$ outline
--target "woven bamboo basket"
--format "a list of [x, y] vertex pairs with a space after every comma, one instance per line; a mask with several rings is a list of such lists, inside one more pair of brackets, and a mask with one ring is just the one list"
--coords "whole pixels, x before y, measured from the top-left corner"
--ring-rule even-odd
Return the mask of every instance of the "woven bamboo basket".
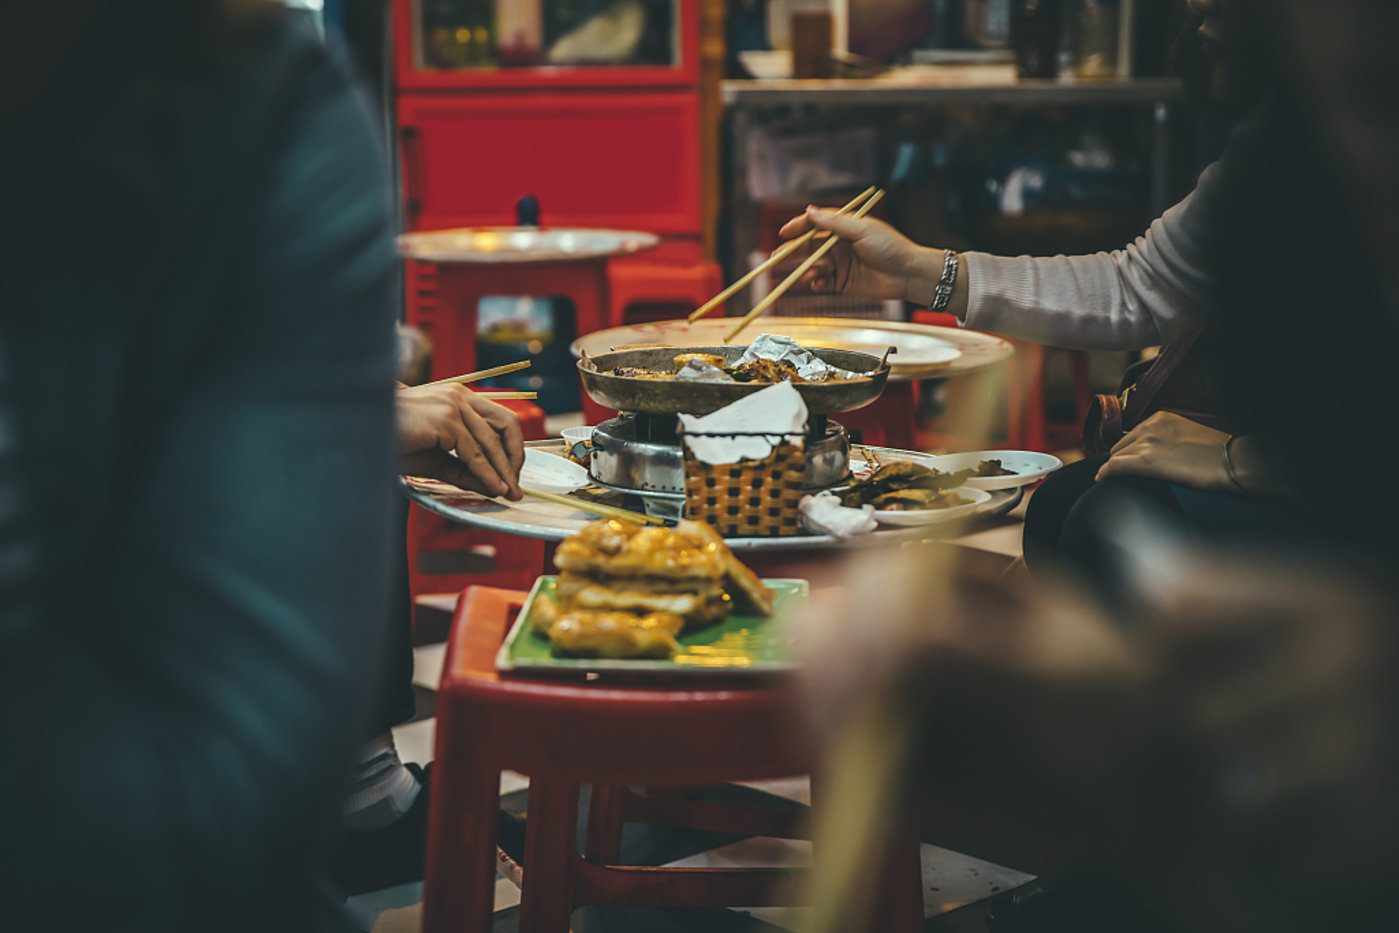
[[684, 467], [687, 517], [708, 523], [725, 537], [792, 536], [800, 533], [799, 503], [804, 493], [806, 453], [801, 441], [782, 440], [767, 458], [720, 465], [706, 464], [695, 458], [685, 445]]

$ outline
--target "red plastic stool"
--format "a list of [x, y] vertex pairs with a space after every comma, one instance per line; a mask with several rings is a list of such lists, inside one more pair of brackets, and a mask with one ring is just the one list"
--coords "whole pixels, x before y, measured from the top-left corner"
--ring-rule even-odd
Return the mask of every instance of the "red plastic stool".
[[445, 262], [437, 264], [435, 300], [410, 303], [408, 323], [423, 330], [433, 343], [433, 379], [439, 379], [475, 370], [479, 301], [483, 296], [510, 295], [562, 296], [573, 302], [577, 335], [584, 335], [608, 326], [609, 288], [606, 259], [600, 258], [589, 261], [490, 264]]
[[[487, 585], [528, 589], [544, 567], [545, 542], [463, 526], [414, 505], [410, 510], [407, 539], [410, 594], [415, 598], [430, 594], [457, 593], [471, 585]], [[524, 440], [546, 438], [545, 413], [536, 405], [526, 400], [507, 400], [500, 403], [512, 409], [520, 418]]]
[[681, 305], [691, 311], [723, 289], [722, 270], [716, 263], [699, 260], [688, 262], [644, 262], [632, 260], [613, 260], [608, 267], [610, 293], [609, 312], [610, 326], [620, 326], [627, 322], [627, 308], [639, 304]]
[[[431, 792], [423, 922], [424, 933], [483, 933], [491, 928], [500, 770], [509, 768], [531, 776], [519, 926], [520, 933], [566, 933], [572, 910], [583, 905], [752, 906], [790, 901], [790, 880], [801, 872], [775, 869], [699, 869], [616, 866], [619, 824], [626, 819], [789, 835], [795, 831], [787, 818], [758, 816], [754, 808], [690, 802], [656, 792], [641, 796], [620, 790], [625, 786], [680, 787], [785, 776], [809, 772], [813, 753], [797, 725], [797, 699], [790, 681], [703, 681], [688, 689], [646, 688], [504, 676], [495, 671], [494, 658], [526, 593], [474, 586], [463, 594], [455, 616], [437, 704], [436, 754]], [[922, 929], [921, 876], [915, 839], [892, 847], [876, 929], [911, 933]], [[595, 796], [585, 853], [579, 855], [576, 834], [580, 785], [593, 784]]]

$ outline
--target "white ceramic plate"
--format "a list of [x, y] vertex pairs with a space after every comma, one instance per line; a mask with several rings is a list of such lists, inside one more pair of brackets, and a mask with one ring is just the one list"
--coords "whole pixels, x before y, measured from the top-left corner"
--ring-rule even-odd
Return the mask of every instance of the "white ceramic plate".
[[966, 517], [991, 499], [990, 493], [983, 490], [963, 486], [952, 490], [958, 495], [970, 501], [966, 504], [937, 509], [915, 510], [878, 510], [873, 514], [880, 524], [903, 526], [930, 525], [952, 520], [959, 517]]
[[576, 426], [561, 429], [560, 434], [568, 444], [573, 444], [581, 441], [586, 442], [590, 442], [595, 428], [594, 426]]
[[934, 456], [930, 465], [945, 472], [954, 472], [965, 469], [975, 469], [982, 460], [999, 459], [1004, 468], [1013, 471], [1012, 475], [966, 479], [966, 486], [987, 490], [995, 490], [1027, 485], [1039, 480], [1063, 466], [1062, 460], [1050, 454], [1020, 450], [984, 450]]
[[589, 485], [591, 481], [585, 469], [569, 460], [537, 449], [525, 448], [525, 459], [520, 478], [521, 484], [550, 492], [564, 493]]

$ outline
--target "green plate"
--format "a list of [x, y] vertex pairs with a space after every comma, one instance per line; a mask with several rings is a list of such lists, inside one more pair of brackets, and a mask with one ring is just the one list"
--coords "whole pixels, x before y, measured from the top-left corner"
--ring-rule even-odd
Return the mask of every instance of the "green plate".
[[723, 622], [678, 636], [683, 652], [667, 660], [578, 658], [555, 656], [547, 638], [536, 633], [529, 621], [536, 599], [553, 594], [556, 576], [539, 576], [498, 654], [495, 667], [501, 671], [562, 672], [652, 672], [670, 674], [722, 674], [769, 673], [794, 670], [797, 665], [785, 633], [784, 620], [806, 603], [808, 582], [800, 579], [767, 579], [762, 581], [777, 593], [772, 617], [730, 614]]

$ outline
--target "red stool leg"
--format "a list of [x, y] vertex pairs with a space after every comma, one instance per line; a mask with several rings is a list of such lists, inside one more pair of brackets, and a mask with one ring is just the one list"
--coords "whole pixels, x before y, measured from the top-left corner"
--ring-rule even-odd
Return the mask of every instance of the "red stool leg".
[[869, 930], [893, 933], [921, 933], [924, 924], [920, 846], [917, 837], [903, 836], [893, 841], [888, 848], [885, 871], [882, 875], [882, 891], [876, 904]]
[[499, 800], [499, 770], [488, 766], [471, 729], [456, 729], [451, 714], [439, 718], [433, 779], [430, 789], [430, 811], [424, 888], [423, 933], [450, 933], [490, 929], [494, 906], [495, 858]]
[[593, 784], [591, 794], [585, 848], [585, 857], [596, 864], [609, 865], [619, 864], [623, 821], [622, 804], [625, 788], [602, 784]]
[[573, 901], [578, 855], [576, 849], [576, 826], [578, 810], [578, 789], [576, 785], [531, 776], [526, 833], [524, 875], [518, 927], [519, 933], [568, 933]]

